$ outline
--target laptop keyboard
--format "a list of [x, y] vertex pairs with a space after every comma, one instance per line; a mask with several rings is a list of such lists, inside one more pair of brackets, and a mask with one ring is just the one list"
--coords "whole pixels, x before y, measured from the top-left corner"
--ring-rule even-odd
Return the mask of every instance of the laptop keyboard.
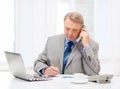
[[48, 77], [37, 77], [27, 74], [26, 76], [29, 81], [45, 81], [52, 80], [52, 78]]

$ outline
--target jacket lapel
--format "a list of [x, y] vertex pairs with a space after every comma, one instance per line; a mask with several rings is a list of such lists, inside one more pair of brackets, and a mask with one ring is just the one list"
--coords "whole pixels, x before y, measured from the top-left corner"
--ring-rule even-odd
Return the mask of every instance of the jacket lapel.
[[[60, 51], [58, 51], [59, 53], [59, 57], [61, 68], [60, 72], [61, 70], [62, 72], [63, 62], [64, 50], [64, 46], [65, 36], [63, 34], [59, 39], [57, 43], [55, 44], [58, 44], [58, 48], [56, 48]], [[67, 68], [71, 62], [74, 58], [75, 56], [76, 58], [76, 56], [79, 52], [77, 46], [79, 44], [76, 44], [72, 51], [72, 53], [71, 53], [67, 63], [66, 66]]]
[[63, 61], [64, 49], [64, 44], [65, 36], [63, 34], [62, 36], [58, 41], [58, 47], [59, 53], [59, 57], [61, 68], [62, 71]]
[[66, 66], [67, 67], [74, 58], [79, 52], [78, 51], [77, 46], [76, 44], [72, 51], [70, 55], [67, 63]]

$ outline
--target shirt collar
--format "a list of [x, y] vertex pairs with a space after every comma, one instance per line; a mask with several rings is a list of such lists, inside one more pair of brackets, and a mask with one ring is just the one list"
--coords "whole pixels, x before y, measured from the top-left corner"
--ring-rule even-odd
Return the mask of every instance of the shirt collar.
[[[65, 38], [65, 44], [66, 44], [71, 41], [66, 37]], [[72, 41], [74, 45], [78, 42], [75, 40], [73, 41]]]

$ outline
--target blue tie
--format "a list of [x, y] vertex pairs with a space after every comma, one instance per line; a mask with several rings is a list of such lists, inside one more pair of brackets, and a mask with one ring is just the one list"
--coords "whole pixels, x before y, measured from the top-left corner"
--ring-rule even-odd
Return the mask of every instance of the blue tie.
[[68, 59], [72, 49], [71, 48], [73, 44], [73, 43], [74, 42], [70, 41], [67, 43], [68, 45], [64, 53], [64, 57], [63, 64], [62, 74], [64, 74], [65, 67], [67, 63]]

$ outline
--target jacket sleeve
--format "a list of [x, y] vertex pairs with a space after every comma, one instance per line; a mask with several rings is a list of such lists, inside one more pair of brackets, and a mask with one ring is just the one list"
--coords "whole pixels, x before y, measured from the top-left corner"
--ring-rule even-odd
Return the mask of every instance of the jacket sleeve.
[[40, 72], [40, 70], [49, 66], [49, 61], [47, 57], [47, 42], [46, 45], [42, 53], [41, 54], [40, 53], [38, 58], [34, 63], [34, 71], [40, 75], [42, 75]]
[[85, 56], [81, 58], [83, 65], [83, 71], [86, 73], [84, 74], [91, 75], [95, 75], [99, 74], [100, 68], [100, 64], [98, 58], [98, 54], [99, 46], [96, 42], [92, 41], [89, 46], [86, 50], [82, 50], [83, 54], [82, 52], [82, 56]]

